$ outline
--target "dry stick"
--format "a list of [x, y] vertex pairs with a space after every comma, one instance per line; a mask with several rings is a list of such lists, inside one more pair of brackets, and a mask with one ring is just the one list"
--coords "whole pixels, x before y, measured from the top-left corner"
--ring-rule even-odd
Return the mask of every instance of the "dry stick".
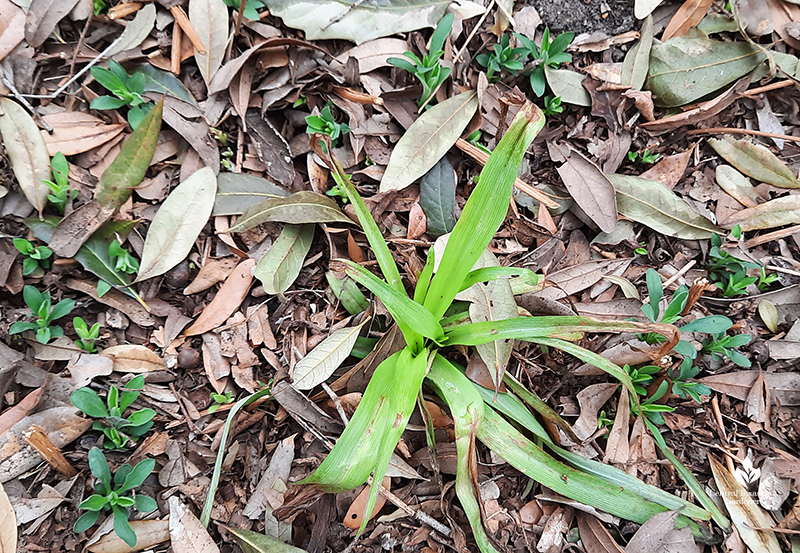
[[758, 246], [762, 244], [790, 236], [796, 233], [800, 232], [800, 225], [796, 225], [789, 227], [752, 238], [744, 242], [744, 248], [749, 249]]
[[705, 134], [731, 134], [750, 135], [771, 138], [782, 139], [787, 141], [800, 142], [800, 137], [796, 137], [788, 135], [763, 131], [747, 129], [720, 127], [709, 128], [695, 129], [687, 131], [687, 136], [691, 136]]
[[181, 411], [185, 418], [186, 422], [190, 429], [194, 432], [198, 432], [198, 430], [191, 418], [185, 405], [184, 404], [185, 398], [179, 395], [176, 390], [173, 383], [169, 383], [169, 386], [173, 394], [178, 400], [178, 404]]
[[91, 12], [81, 33], [70, 64], [69, 76], [72, 76], [74, 72], [74, 68], [80, 49], [84, 43], [85, 37], [88, 31], [89, 26], [93, 19], [93, 15]]
[[[484, 13], [467, 38], [463, 46], [462, 46], [454, 57], [453, 64], [457, 63], [459, 59], [467, 47], [469, 43], [485, 20], [493, 5], [496, 4], [496, 0], [492, 0], [492, 1]], [[444, 83], [443, 80], [433, 91], [427, 99], [423, 103], [418, 110], [418, 114], [422, 112], [430, 101], [433, 98]]]
[[171, 72], [176, 75], [180, 75], [182, 55], [182, 30], [179, 24], [176, 23], [173, 28], [173, 33], [171, 49], [170, 68]]
[[48, 133], [52, 134], [54, 130], [38, 113], [34, 107], [26, 100], [24, 95], [19, 92], [11, 81], [7, 78], [3, 68], [0, 66], [0, 81], [5, 87], [9, 89], [12, 95], [31, 113]]
[[349, 423], [349, 421], [342, 405], [339, 398], [336, 394], [324, 381], [321, 385], [324, 391], [328, 394], [330, 398], [334, 403], [336, 409], [344, 425], [347, 426]]
[[684, 275], [696, 264], [696, 260], [692, 260], [685, 265], [676, 273], [666, 281], [665, 281], [663, 285], [665, 289], [672, 285], [676, 281]]
[[202, 55], [206, 55], [208, 53], [199, 36], [191, 24], [185, 12], [181, 6], [172, 6], [170, 11], [174, 18], [176, 23], [180, 26], [183, 32], [193, 45], [196, 51]]
[[740, 94], [740, 96], [746, 96], [748, 97], [757, 95], [762, 93], [784, 88], [791, 86], [794, 82], [790, 80], [783, 80], [760, 87], [748, 90]]
[[[558, 208], [558, 203], [551, 199], [545, 194], [529, 185], [517, 177], [514, 184], [516, 188], [540, 202], [547, 207], [554, 208]], [[486, 165], [489, 157], [486, 153], [461, 138], [456, 141], [456, 146], [475, 160], [482, 165]]]
[[800, 276], [800, 272], [793, 270], [779, 267], [771, 265], [765, 265], [765, 269], [773, 270], [773, 271], [790, 275], [795, 276]]
[[54, 92], [50, 94], [43, 95], [25, 94], [19, 96], [24, 98], [45, 99], [54, 99], [60, 95], [65, 90], [87, 72], [92, 67], [102, 60], [112, 49], [116, 47], [122, 37], [121, 35], [116, 39], [104, 50], [100, 53], [77, 73], [62, 85]]

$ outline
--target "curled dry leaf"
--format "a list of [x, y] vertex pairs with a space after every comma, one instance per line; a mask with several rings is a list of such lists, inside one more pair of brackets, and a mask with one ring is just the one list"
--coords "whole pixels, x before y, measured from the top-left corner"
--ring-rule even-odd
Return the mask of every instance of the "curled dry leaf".
[[768, 201], [755, 207], [744, 209], [733, 214], [719, 223], [722, 228], [730, 229], [738, 224], [743, 231], [774, 228], [787, 225], [800, 223], [800, 195], [791, 195]]
[[154, 27], [156, 22], [156, 9], [154, 4], [147, 4], [137, 12], [133, 20], [126, 25], [122, 33], [116, 41], [116, 44], [106, 53], [109, 57], [121, 52], [135, 48], [140, 45], [148, 36]]
[[158, 211], [149, 228], [145, 242], [137, 282], [164, 274], [186, 258], [203, 228], [211, 215], [216, 191], [216, 176], [211, 168], [205, 167], [194, 173], [171, 192]]
[[166, 369], [166, 365], [162, 358], [152, 351], [143, 345], [129, 344], [124, 344], [110, 347], [103, 350], [100, 354], [113, 360], [113, 370], [120, 372], [141, 373], [156, 371]]
[[184, 335], [189, 336], [199, 335], [214, 329], [224, 323], [241, 304], [248, 292], [253, 279], [252, 270], [256, 264], [255, 260], [247, 259], [240, 263], [230, 274], [214, 298], [203, 311], [194, 324], [184, 331]]
[[773, 532], [757, 530], [753, 528], [769, 528], [774, 524], [771, 519], [758, 504], [757, 500], [751, 496], [747, 489], [743, 487], [729, 471], [710, 454], [708, 458], [719, 491], [733, 523], [746, 545], [753, 551], [757, 551], [761, 553], [780, 553], [781, 549], [776, 536]]
[[87, 113], [67, 111], [60, 113], [46, 115], [42, 118], [55, 130], [52, 134], [45, 131], [40, 131], [48, 150], [49, 155], [53, 156], [59, 152], [67, 156], [83, 153], [107, 142], [121, 133], [126, 125], [122, 123], [106, 125], [102, 120]]
[[28, 200], [40, 214], [44, 210], [49, 192], [49, 188], [42, 182], [51, 178], [50, 165], [50, 159], [47, 147], [34, 120], [19, 104], [3, 96], [0, 100], [0, 134], [13, 170], [21, 189]]
[[706, 14], [714, 1], [712, 0], [686, 0], [678, 10], [670, 21], [663, 33], [661, 40], [666, 41], [673, 37], [687, 36], [690, 28], [697, 26]]
[[218, 283], [226, 280], [239, 263], [239, 259], [234, 257], [229, 258], [215, 259], [210, 259], [203, 265], [195, 278], [183, 291], [183, 295], [189, 295], [203, 291]]
[[800, 188], [800, 182], [790, 168], [765, 147], [747, 140], [735, 140], [729, 136], [725, 136], [721, 139], [712, 138], [708, 140], [709, 145], [722, 157], [743, 173], [759, 181], [783, 188]]
[[[168, 520], [138, 520], [136, 521], [130, 521], [130, 525], [137, 538], [135, 551], [149, 549], [158, 544], [166, 542], [170, 539]], [[85, 548], [92, 553], [128, 553], [133, 550], [114, 532], [108, 532], [98, 540]]]
[[42, 460], [38, 453], [25, 443], [22, 436], [33, 424], [41, 427], [55, 447], [62, 448], [82, 435], [92, 424], [91, 419], [86, 419], [78, 415], [76, 409], [70, 405], [52, 408], [29, 415], [16, 424], [0, 437], [0, 482], [5, 482], [22, 474], [39, 464]]

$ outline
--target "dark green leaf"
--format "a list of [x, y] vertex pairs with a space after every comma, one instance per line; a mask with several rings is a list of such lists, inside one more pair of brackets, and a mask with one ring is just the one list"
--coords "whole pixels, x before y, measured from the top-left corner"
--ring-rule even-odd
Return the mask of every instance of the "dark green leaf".
[[88, 456], [91, 473], [103, 483], [107, 488], [111, 488], [112, 477], [109, 467], [104, 455], [100, 449], [94, 446], [89, 452]]
[[170, 72], [160, 70], [149, 64], [144, 64], [134, 68], [133, 75], [142, 75], [144, 78], [144, 91], [171, 95], [192, 104], [196, 105], [195, 99], [176, 76]]
[[440, 159], [420, 180], [420, 198], [419, 203], [427, 218], [427, 234], [437, 237], [452, 231], [456, 223], [456, 201], [455, 196], [456, 186], [455, 171], [446, 156]]
[[126, 508], [115, 506], [113, 507], [114, 527], [115, 533], [127, 544], [131, 547], [135, 546], [138, 538], [128, 522], [128, 512]]
[[103, 402], [96, 392], [89, 388], [81, 388], [74, 391], [70, 396], [70, 400], [74, 406], [81, 410], [85, 414], [93, 418], [104, 418], [110, 416]]
[[73, 528], [73, 532], [80, 533], [85, 531], [92, 527], [96, 522], [99, 516], [100, 512], [98, 511], [90, 511], [83, 514], [76, 522]]
[[117, 490], [118, 493], [123, 493], [140, 486], [153, 470], [155, 466], [155, 459], [147, 459], [138, 463], [127, 477], [121, 489]]

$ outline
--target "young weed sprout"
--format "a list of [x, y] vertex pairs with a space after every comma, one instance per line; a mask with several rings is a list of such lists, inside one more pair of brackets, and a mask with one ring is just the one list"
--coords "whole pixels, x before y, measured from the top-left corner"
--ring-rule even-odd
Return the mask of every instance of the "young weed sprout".
[[71, 312], [75, 305], [75, 301], [71, 299], [63, 299], [53, 307], [49, 291], [40, 292], [32, 286], [26, 285], [23, 289], [23, 297], [26, 304], [31, 310], [31, 316], [35, 318], [35, 322], [14, 322], [9, 329], [9, 335], [35, 329], [37, 341], [46, 345], [50, 340], [63, 336], [63, 329], [59, 326], [51, 324], [56, 320], [62, 318]]

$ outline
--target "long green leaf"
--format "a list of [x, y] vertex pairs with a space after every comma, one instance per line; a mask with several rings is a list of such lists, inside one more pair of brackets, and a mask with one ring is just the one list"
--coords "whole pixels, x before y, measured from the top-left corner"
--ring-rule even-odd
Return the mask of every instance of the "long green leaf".
[[223, 431], [222, 437], [217, 454], [211, 481], [209, 485], [206, 500], [201, 515], [200, 520], [204, 527], [208, 527], [216, 493], [220, 478], [229, 435], [232, 427], [237, 415], [241, 409], [267, 395], [271, 394], [271, 388], [265, 388], [254, 393], [238, 401], [230, 410]]
[[328, 164], [335, 182], [339, 187], [345, 191], [355, 211], [357, 217], [375, 255], [384, 277], [391, 287], [405, 295], [405, 291], [397, 266], [385, 240], [372, 215], [338, 160], [334, 155], [326, 156], [319, 144], [320, 140], [327, 144], [327, 151], [331, 152], [331, 142], [329, 136], [317, 133], [312, 136], [311, 145], [315, 153]]
[[519, 111], [512, 124], [491, 155], [479, 178], [479, 183], [470, 195], [460, 218], [456, 224], [448, 242], [438, 271], [434, 277], [424, 305], [437, 319], [441, 318], [457, 294], [462, 283], [504, 220], [507, 213], [515, 179], [527, 148], [544, 125], [545, 120], [540, 110], [533, 104], [526, 103]]
[[461, 285], [460, 292], [479, 282], [484, 282], [494, 280], [505, 277], [512, 278], [519, 278], [525, 281], [523, 282], [530, 286], [538, 286], [542, 280], [541, 276], [528, 269], [512, 267], [483, 267], [469, 272]]
[[414, 409], [416, 398], [429, 364], [430, 351], [426, 349], [417, 356], [407, 347], [384, 360], [376, 369], [357, 409], [335, 446], [320, 466], [301, 483], [317, 483], [324, 491], [335, 492], [350, 490], [365, 482], [372, 472], [373, 480], [360, 533], [368, 521], [375, 504], [380, 485], [387, 470], [392, 453]]
[[421, 305], [415, 302], [406, 295], [398, 292], [374, 275], [368, 270], [349, 260], [340, 260], [345, 264], [347, 275], [367, 288], [380, 298], [399, 326], [409, 345], [417, 343], [419, 335], [441, 342], [444, 337], [443, 329], [437, 320]]
[[468, 519], [481, 553], [497, 553], [483, 526], [480, 506], [474, 478], [477, 474], [477, 453], [475, 447], [476, 436], [483, 417], [484, 406], [475, 386], [471, 386], [459, 370], [438, 353], [427, 376], [428, 381], [447, 403], [454, 421], [457, 453], [456, 493]]
[[[652, 515], [668, 510], [661, 505], [644, 499], [624, 487], [611, 484], [605, 480], [572, 468], [554, 459], [525, 437], [490, 407], [485, 405], [483, 422], [478, 430], [478, 439], [516, 468], [543, 485], [562, 495], [620, 517], [640, 523], [645, 523]], [[690, 523], [685, 516], [684, 524]]]

